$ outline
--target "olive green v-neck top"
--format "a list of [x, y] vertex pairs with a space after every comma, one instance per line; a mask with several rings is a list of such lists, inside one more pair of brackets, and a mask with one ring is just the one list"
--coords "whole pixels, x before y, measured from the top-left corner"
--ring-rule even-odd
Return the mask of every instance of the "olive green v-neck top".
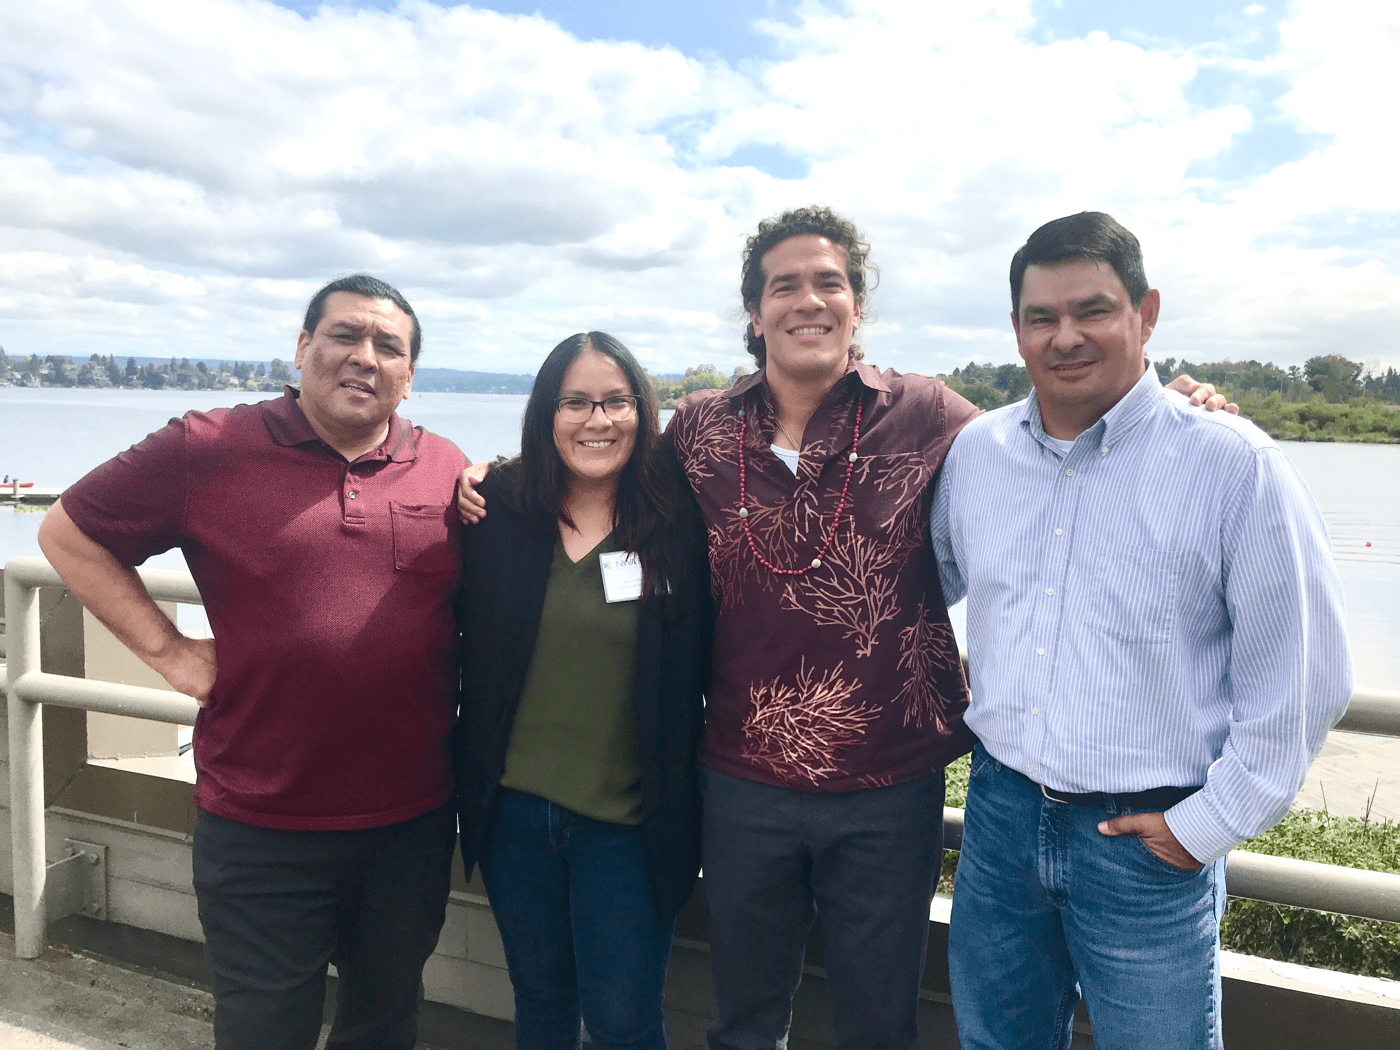
[[510, 737], [501, 785], [548, 799], [585, 816], [614, 823], [641, 823], [640, 768], [637, 753], [634, 680], [639, 601], [605, 602], [599, 556], [617, 549], [612, 533], [575, 564], [566, 556], [561, 539], [556, 541], [538, 633]]

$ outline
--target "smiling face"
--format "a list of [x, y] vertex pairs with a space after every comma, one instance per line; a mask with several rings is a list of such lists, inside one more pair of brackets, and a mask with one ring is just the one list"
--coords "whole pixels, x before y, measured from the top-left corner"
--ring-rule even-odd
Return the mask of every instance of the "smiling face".
[[294, 363], [302, 373], [300, 405], [316, 434], [350, 459], [379, 445], [387, 435], [389, 417], [410, 391], [414, 368], [411, 359], [412, 320], [398, 306], [387, 300], [369, 298], [347, 292], [335, 292], [326, 299], [323, 314], [313, 333], [300, 333]]
[[750, 313], [754, 334], [764, 339], [767, 355], [765, 367], [770, 375], [801, 382], [833, 382], [845, 373], [861, 310], [849, 281], [846, 250], [821, 235], [800, 235], [783, 240], [762, 257], [764, 284], [758, 308]]
[[[553, 426], [555, 447], [569, 475], [571, 490], [580, 485], [615, 485], [633, 452], [638, 426], [637, 415], [621, 422], [609, 419], [600, 404], [583, 423], [568, 423], [556, 411]], [[634, 394], [622, 369], [611, 357], [593, 350], [585, 350], [577, 356], [565, 372], [557, 396], [561, 398], [583, 398], [592, 401], [603, 401], [611, 396]]]
[[1144, 349], [1158, 318], [1160, 299], [1158, 291], [1149, 289], [1139, 306], [1134, 307], [1120, 278], [1109, 264], [1084, 259], [1074, 259], [1026, 268], [1017, 310], [1012, 318], [1020, 352], [1037, 393], [1043, 425], [1049, 436], [1073, 440], [1115, 405], [1145, 373]]

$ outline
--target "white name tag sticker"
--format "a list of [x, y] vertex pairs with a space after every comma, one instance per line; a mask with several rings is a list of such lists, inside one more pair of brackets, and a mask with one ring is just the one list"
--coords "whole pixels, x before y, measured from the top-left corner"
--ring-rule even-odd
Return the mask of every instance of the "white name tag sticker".
[[626, 552], [613, 552], [600, 555], [600, 564], [606, 602], [611, 603], [637, 600], [641, 597], [643, 573], [641, 563], [637, 554]]

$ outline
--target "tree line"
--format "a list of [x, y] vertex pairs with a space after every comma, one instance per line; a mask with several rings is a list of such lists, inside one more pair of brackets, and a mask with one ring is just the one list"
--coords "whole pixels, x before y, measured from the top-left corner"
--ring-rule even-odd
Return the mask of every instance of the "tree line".
[[733, 383], [750, 371], [742, 366], [737, 366], [727, 378], [712, 363], [703, 363], [687, 369], [681, 378], [647, 375], [663, 409], [674, 409], [682, 398], [696, 391], [708, 389], [728, 389]]
[[[1152, 361], [1163, 384], [1184, 373], [1215, 386], [1241, 407], [1241, 412], [1276, 439], [1400, 443], [1400, 373], [1393, 366], [1383, 371], [1335, 354], [1310, 357], [1303, 366], [1282, 367], [1252, 360], [1243, 362], [1195, 362], [1172, 357]], [[984, 365], [974, 362], [940, 377], [953, 389], [983, 409], [994, 409], [1024, 399], [1031, 391], [1031, 380], [1022, 364]]]
[[100, 388], [277, 391], [294, 379], [290, 366], [280, 359], [274, 359], [269, 366], [259, 362], [227, 362], [211, 367], [202, 361], [192, 364], [188, 358], [178, 359], [172, 356], [168, 363], [139, 364], [129, 356], [123, 366], [111, 355], [92, 354], [86, 362], [78, 363], [63, 355], [11, 357], [0, 346], [0, 385], [38, 387], [77, 387]]

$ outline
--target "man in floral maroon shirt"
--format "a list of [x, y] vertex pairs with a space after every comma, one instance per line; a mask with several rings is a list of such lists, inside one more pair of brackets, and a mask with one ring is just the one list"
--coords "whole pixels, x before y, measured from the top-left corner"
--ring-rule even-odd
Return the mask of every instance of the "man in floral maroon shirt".
[[727, 391], [698, 392], [681, 403], [669, 430], [707, 520], [718, 617], [701, 761], [705, 808], [704, 864], [717, 1012], [709, 1034], [711, 1048], [777, 1047], [787, 1034], [808, 929], [819, 912], [838, 1046], [914, 1046], [917, 997], [942, 846], [943, 768], [972, 745], [962, 721], [967, 689], [927, 537], [932, 480], [955, 434], [978, 410], [935, 379], [878, 370], [864, 363], [854, 340], [865, 298], [867, 245], [853, 225], [826, 209], [806, 208], [764, 221], [746, 246], [742, 279], [748, 347], [762, 369]]

